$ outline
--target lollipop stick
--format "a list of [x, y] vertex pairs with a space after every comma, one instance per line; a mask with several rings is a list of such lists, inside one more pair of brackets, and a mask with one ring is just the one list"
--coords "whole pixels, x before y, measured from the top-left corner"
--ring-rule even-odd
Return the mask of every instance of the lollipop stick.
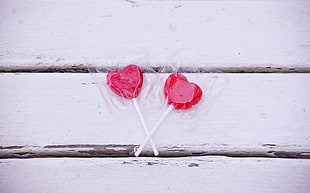
[[173, 109], [173, 105], [170, 105], [169, 107], [163, 114], [152, 129], [151, 131], [147, 136], [138, 149], [135, 153], [135, 156], [138, 157], [144, 148], [146, 144], [148, 141], [159, 127], [162, 122], [164, 121], [167, 116], [171, 111]]
[[[136, 98], [132, 98], [132, 101], [134, 105], [138, 115], [141, 123], [143, 127], [146, 134], [147, 135], [149, 135], [149, 131], [144, 118], [142, 114], [139, 106], [137, 102]], [[158, 156], [159, 154], [159, 153], [152, 139], [150, 139], [150, 143], [153, 150], [155, 156]]]

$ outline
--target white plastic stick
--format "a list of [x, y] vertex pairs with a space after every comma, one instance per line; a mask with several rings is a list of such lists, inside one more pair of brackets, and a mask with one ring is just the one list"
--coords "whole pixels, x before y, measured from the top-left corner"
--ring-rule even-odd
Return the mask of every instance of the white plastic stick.
[[[149, 131], [144, 118], [142, 114], [139, 106], [137, 102], [136, 98], [132, 98], [132, 100], [138, 115], [142, 125], [147, 136], [148, 134], [149, 136]], [[153, 150], [155, 156], [158, 156], [159, 154], [158, 150], [155, 145], [152, 139], [150, 139], [150, 143]]]
[[164, 121], [167, 116], [171, 111], [173, 109], [173, 105], [170, 105], [168, 108], [163, 114], [152, 129], [151, 131], [147, 136], [138, 149], [135, 153], [135, 156], [138, 157], [144, 148], [146, 144], [150, 139], [155, 132], [159, 127], [162, 122]]

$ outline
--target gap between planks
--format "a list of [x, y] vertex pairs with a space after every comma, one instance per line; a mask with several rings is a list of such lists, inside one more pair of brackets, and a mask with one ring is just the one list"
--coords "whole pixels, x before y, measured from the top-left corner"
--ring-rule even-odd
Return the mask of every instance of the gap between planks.
[[[193, 67], [187, 66], [189, 67], [180, 67], [176, 69], [169, 66], [162, 65], [162, 66], [159, 65], [155, 66], [145, 67], [141, 66], [144, 73], [170, 73], [174, 72], [183, 73], [310, 73], [310, 67], [297, 67], [294, 65], [283, 67], [279, 67], [272, 65], [267, 65], [263, 67], [258, 67], [255, 65], [252, 67]], [[100, 72], [106, 73], [117, 68], [118, 67], [88, 67], [88, 65], [80, 64], [76, 65], [72, 65], [56, 66], [50, 65], [37, 67], [33, 66], [29, 67], [23, 66], [24, 67], [16, 66], [10, 66], [8, 67], [0, 66], [0, 73], [83, 73], [94, 72], [98, 69], [100, 69]], [[121, 64], [118, 68], [123, 68]], [[251, 64], [247, 66], [252, 66]]]
[[[247, 148], [223, 146], [209, 146], [205, 144], [200, 145], [184, 145], [180, 146], [174, 145], [162, 145], [158, 147], [160, 153], [159, 157], [177, 157], [200, 156], [216, 156], [239, 157], [255, 157], [278, 158], [295, 158], [310, 159], [310, 147], [277, 146], [276, 144], [264, 144], [259, 148]], [[138, 145], [119, 145], [115, 144], [103, 145], [79, 144], [73, 144], [71, 145], [57, 145], [35, 146], [0, 146], [0, 158], [33, 158], [56, 157], [85, 157], [83, 158], [92, 157], [134, 157], [134, 153]], [[140, 156], [144, 157], [153, 157], [153, 152], [149, 149], [145, 149]]]

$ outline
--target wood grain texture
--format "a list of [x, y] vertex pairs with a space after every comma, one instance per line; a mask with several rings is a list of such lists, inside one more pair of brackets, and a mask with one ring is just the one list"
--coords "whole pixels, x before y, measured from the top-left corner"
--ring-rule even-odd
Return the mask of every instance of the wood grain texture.
[[309, 1], [115, 1], [111, 2], [97, 1], [63, 1], [59, 0], [43, 1], [32, 0], [27, 2], [19, 0], [8, 1], [0, 0], [0, 71], [52, 71], [56, 69], [70, 69], [66, 71], [76, 71], [77, 67], [83, 65], [82, 71], [89, 64], [100, 66], [121, 65], [132, 63], [147, 66], [176, 65], [182, 67], [198, 67], [205, 71], [217, 72], [221, 71], [228, 72], [236, 71], [241, 72], [273, 71], [288, 72], [293, 71], [298, 72], [302, 71], [309, 72], [310, 58], [309, 40], [310, 32]]
[[[162, 150], [162, 154], [167, 156], [170, 148], [176, 147], [176, 151], [181, 151], [185, 147], [185, 153], [190, 155], [194, 152], [203, 155], [213, 152], [220, 154], [227, 151], [240, 152], [250, 155], [257, 153], [273, 156], [272, 147], [275, 151], [294, 152], [298, 155], [309, 156], [310, 119], [309, 118], [310, 78], [309, 74], [187, 74], [188, 79], [200, 85], [204, 93], [201, 103], [191, 110], [183, 112], [173, 111], [152, 139]], [[0, 75], [0, 132], [0, 146], [4, 147], [11, 146], [38, 146], [42, 148], [47, 145], [85, 145], [89, 144], [106, 145], [138, 145], [144, 140], [144, 133], [131, 101], [119, 98], [103, 86], [104, 74], [89, 75], [85, 74], [15, 74], [5, 73]], [[145, 82], [138, 100], [149, 128], [155, 123], [165, 109], [162, 92], [162, 86], [168, 74], [144, 74]], [[2, 149], [0, 154], [4, 155], [6, 150]], [[102, 95], [96, 85], [99, 77], [98, 85]]]
[[309, 180], [310, 160], [274, 159], [264, 159], [209, 157], [198, 157], [190, 158], [128, 158], [84, 159], [30, 159], [26, 160], [14, 159], [0, 160], [0, 191], [7, 193], [26, 193], [30, 192], [34, 193], [51, 192], [61, 193], [98, 192], [143, 192], [147, 193], [156, 192], [192, 192], [197, 193], [214, 192], [229, 193], [233, 192], [244, 193], [252, 192], [263, 193], [308, 193], [310, 188]]

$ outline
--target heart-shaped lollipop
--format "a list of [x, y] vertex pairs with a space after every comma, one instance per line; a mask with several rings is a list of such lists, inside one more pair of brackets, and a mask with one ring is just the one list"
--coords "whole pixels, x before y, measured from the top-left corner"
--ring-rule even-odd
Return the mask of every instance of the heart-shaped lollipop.
[[167, 99], [167, 103], [173, 105], [175, 109], [188, 109], [195, 105], [201, 100], [202, 96], [202, 91], [200, 87], [194, 83], [188, 82], [187, 78], [183, 75], [178, 73], [172, 73], [168, 78], [165, 83], [164, 90], [164, 94]]
[[168, 109], [166, 110], [157, 122], [135, 153], [135, 156], [139, 156], [148, 141], [159, 127], [160, 125], [171, 111], [174, 108], [178, 110], [183, 110], [188, 109], [192, 107], [198, 103], [201, 100], [202, 96], [202, 92], [201, 88], [197, 85], [188, 81], [186, 77], [184, 75], [176, 73], [172, 73], [167, 79], [164, 86], [164, 94], [167, 99], [167, 102], [169, 105]]
[[136, 98], [138, 95], [141, 89], [143, 82], [143, 75], [141, 70], [138, 66], [134, 65], [128, 65], [122, 70], [114, 70], [109, 72], [107, 76], [107, 83], [113, 92], [125, 98]]
[[[145, 120], [142, 114], [136, 98], [140, 92], [143, 82], [143, 76], [142, 71], [138, 66], [134, 65], [128, 65], [122, 70], [116, 70], [110, 71], [107, 75], [107, 83], [113, 92], [114, 92], [118, 95], [125, 98], [132, 99], [132, 101], [136, 110], [142, 125], [147, 136], [149, 133]], [[152, 147], [155, 157], [159, 154], [157, 149], [152, 139], [150, 139], [150, 143]]]

